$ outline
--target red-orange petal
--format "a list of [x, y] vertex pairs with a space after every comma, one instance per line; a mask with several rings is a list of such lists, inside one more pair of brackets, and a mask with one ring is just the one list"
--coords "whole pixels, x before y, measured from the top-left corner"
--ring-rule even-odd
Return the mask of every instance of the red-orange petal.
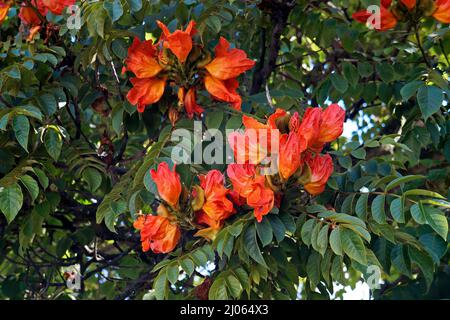
[[163, 69], [158, 62], [156, 58], [156, 49], [152, 43], [152, 40], [142, 41], [142, 42], [136, 37], [135, 37], [131, 46], [128, 50], [128, 55], [125, 62], [128, 70], [132, 71], [136, 76], [138, 78], [151, 78], [155, 76]]
[[139, 112], [143, 112], [146, 106], [155, 103], [160, 100], [164, 92], [166, 79], [160, 78], [146, 78], [142, 79], [136, 78], [131, 78], [130, 80], [134, 87], [128, 92], [127, 97], [130, 103], [137, 106]]
[[216, 57], [207, 65], [205, 67], [211, 75], [218, 79], [222, 80], [226, 80], [238, 77], [242, 73], [252, 68], [256, 64], [253, 60], [247, 58], [247, 54], [242, 50], [234, 48], [231, 50], [229, 42], [225, 38], [221, 37], [215, 51], [216, 51]]
[[241, 110], [242, 99], [236, 91], [239, 84], [236, 79], [231, 79], [223, 81], [214, 77], [207, 73], [204, 78], [204, 82], [206, 90], [216, 99], [220, 101], [225, 102], [231, 103], [233, 108], [237, 110]]

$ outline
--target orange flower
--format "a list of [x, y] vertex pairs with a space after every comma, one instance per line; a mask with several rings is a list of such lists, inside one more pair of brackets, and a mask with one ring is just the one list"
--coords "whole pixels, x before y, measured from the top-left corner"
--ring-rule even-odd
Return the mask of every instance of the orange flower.
[[32, 26], [36, 25], [40, 25], [43, 22], [39, 16], [36, 12], [36, 8], [40, 13], [44, 18], [48, 11], [48, 10], [43, 3], [42, 0], [35, 0], [31, 2], [33, 3], [32, 4], [35, 8], [29, 7], [24, 4], [21, 8], [19, 13], [19, 17], [24, 24]]
[[135, 74], [137, 78], [150, 78], [155, 76], [163, 69], [160, 65], [157, 60], [157, 55], [155, 46], [152, 44], [152, 40], [142, 41], [142, 42], [136, 37], [135, 37], [131, 46], [128, 50], [128, 55], [125, 61], [127, 70], [131, 71]]
[[184, 106], [189, 118], [192, 119], [194, 114], [196, 114], [200, 115], [203, 113], [204, 109], [196, 103], [196, 89], [194, 88], [190, 88], [186, 94], [184, 100]]
[[74, 4], [75, 4], [76, 0], [42, 0], [43, 4], [53, 13], [56, 15], [61, 15], [66, 7], [70, 6]]
[[255, 65], [254, 61], [247, 58], [247, 54], [242, 50], [234, 48], [232, 50], [228, 41], [224, 38], [220, 36], [219, 42], [215, 49], [215, 53], [216, 57], [208, 64], [205, 67], [209, 74], [218, 79], [222, 80], [226, 80], [238, 77], [242, 73], [250, 69]]
[[307, 146], [307, 142], [305, 138], [299, 135], [295, 132], [291, 132], [288, 134], [283, 134], [280, 141], [280, 149], [278, 159], [278, 168], [280, 175], [284, 180], [288, 180], [298, 169], [302, 164], [303, 161], [301, 156], [302, 152], [306, 150]]
[[223, 225], [223, 221], [221, 220], [215, 220], [208, 216], [205, 212], [201, 211], [199, 211], [195, 213], [197, 223], [205, 225], [208, 225], [208, 227], [198, 230], [195, 234], [195, 236], [200, 237], [202, 237], [209, 240], [214, 240]]
[[311, 154], [307, 154], [305, 161], [310, 168], [311, 172], [311, 176], [309, 181], [304, 186], [305, 190], [312, 195], [316, 195], [322, 193], [324, 190], [327, 182], [333, 171], [333, 165], [331, 157], [329, 154], [323, 155], [317, 154], [314, 158]]
[[337, 139], [343, 133], [343, 125], [345, 117], [345, 112], [338, 104], [333, 104], [323, 111], [322, 108], [307, 108], [298, 131], [306, 140], [310, 149], [316, 152], [320, 152], [325, 144]]
[[181, 235], [180, 229], [176, 223], [174, 217], [167, 213], [167, 209], [162, 204], [158, 208], [158, 216], [148, 215], [140, 215], [134, 223], [134, 228], [140, 230], [142, 249], [145, 252], [151, 249], [155, 253], [167, 253], [172, 251], [176, 247]]
[[151, 176], [157, 187], [158, 192], [161, 198], [174, 208], [178, 208], [178, 202], [182, 189], [180, 177], [175, 170], [177, 165], [174, 165], [172, 172], [166, 162], [161, 162], [158, 166], [157, 170], [152, 169], [150, 172]]
[[131, 78], [130, 80], [134, 87], [127, 93], [127, 98], [131, 104], [136, 105], [139, 112], [144, 112], [146, 105], [152, 104], [158, 102], [161, 98], [164, 92], [166, 79], [164, 78]]
[[207, 73], [204, 78], [204, 82], [206, 90], [217, 100], [219, 101], [231, 103], [233, 108], [237, 110], [241, 110], [242, 99], [240, 95], [236, 91], [239, 86], [238, 82], [235, 78], [226, 80], [222, 80], [218, 79]]
[[216, 170], [211, 170], [205, 175], [200, 175], [199, 177], [201, 186], [204, 191], [205, 195], [205, 202], [202, 209], [210, 218], [217, 221], [224, 220], [231, 216], [233, 212], [233, 205], [231, 201], [226, 197], [229, 191], [228, 189], [224, 187], [224, 179], [223, 175], [220, 171]]
[[4, 21], [8, 13], [10, 6], [10, 4], [3, 1], [0, 1], [0, 25]]
[[[380, 11], [380, 25], [373, 25], [375, 29], [381, 31], [385, 31], [391, 29], [395, 27], [397, 23], [397, 19], [395, 17], [388, 8], [392, 0], [385, 0], [381, 2]], [[366, 10], [361, 10], [361, 11], [354, 13], [352, 16], [353, 19], [361, 23], [366, 23], [373, 15], [373, 13]], [[374, 21], [370, 21], [371, 23], [376, 22]]]
[[262, 179], [258, 179], [253, 185], [253, 190], [247, 198], [247, 203], [250, 207], [254, 208], [254, 215], [257, 221], [261, 222], [264, 215], [267, 215], [272, 209], [274, 205], [274, 193], [270, 188], [266, 187], [264, 182]]
[[246, 130], [244, 133], [234, 132], [228, 136], [228, 141], [238, 163], [250, 162], [252, 164], [258, 164], [272, 152], [276, 153], [278, 149], [276, 144], [279, 142], [279, 131], [277, 127], [277, 120], [283, 117], [288, 113], [282, 109], [277, 109], [268, 119], [266, 124], [261, 123], [254, 118], [245, 115], [241, 118]]
[[437, 0], [435, 1], [436, 9], [432, 15], [435, 19], [443, 23], [450, 23], [450, 0]]
[[192, 37], [196, 32], [195, 25], [195, 21], [190, 21], [185, 31], [181, 30], [177, 30], [173, 33], [171, 33], [165, 24], [158, 20], [157, 21], [158, 26], [162, 29], [163, 33], [161, 37], [162, 42], [164, 47], [170, 49], [172, 52], [178, 59], [181, 63], [185, 62], [189, 54], [192, 49]]
[[255, 165], [247, 164], [242, 165], [238, 164], [230, 164], [227, 169], [227, 174], [231, 181], [234, 189], [241, 197], [246, 198], [247, 204], [254, 209], [254, 214], [258, 222], [261, 222], [263, 216], [270, 212], [274, 204], [274, 194], [272, 190], [265, 185], [265, 177], [261, 175], [257, 174]]
[[201, 210], [196, 213], [197, 222], [201, 224], [205, 224], [209, 226], [209, 228], [202, 229], [197, 232], [195, 236], [200, 236], [210, 240], [214, 239], [217, 233], [221, 228], [225, 219], [226, 219], [234, 213], [234, 209], [233, 204], [227, 197], [229, 190], [224, 187], [224, 176], [219, 170], [211, 170], [205, 175], [199, 175], [201, 189], [199, 193], [198, 190], [194, 189], [198, 198], [204, 198], [197, 201], [194, 198], [194, 202], [204, 203]]

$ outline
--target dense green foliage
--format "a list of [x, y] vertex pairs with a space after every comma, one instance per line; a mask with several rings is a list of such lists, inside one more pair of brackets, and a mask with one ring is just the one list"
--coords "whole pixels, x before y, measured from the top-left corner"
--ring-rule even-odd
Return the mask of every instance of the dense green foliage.
[[[450, 28], [428, 17], [416, 23], [406, 22], [387, 32], [374, 31], [350, 19], [352, 13], [376, 1], [304, 1], [234, 1], [188, 0], [180, 1], [103, 0], [95, 2], [80, 1], [82, 29], [67, 29], [67, 15], [46, 17], [55, 27], [44, 30], [32, 43], [19, 31], [20, 21], [14, 8], [0, 28], [0, 299], [94, 299], [155, 298], [186, 299], [206, 296], [212, 299], [297, 299], [318, 299], [339, 298], [343, 292], [334, 290], [333, 282], [350, 287], [372, 275], [367, 266], [380, 266], [383, 284], [372, 292], [375, 299], [426, 298], [450, 298], [450, 277], [448, 245], [448, 214], [450, 210], [450, 121], [448, 108]], [[128, 75], [120, 73], [133, 37], [159, 39], [160, 33], [155, 20], [164, 21], [172, 31], [194, 19], [204, 45], [213, 50], [220, 34], [258, 63], [240, 79], [239, 91], [243, 97], [242, 113], [210, 99], [207, 93], [198, 92], [199, 104], [206, 109], [202, 120], [206, 128], [239, 129], [243, 113], [251, 113], [262, 119], [276, 107], [292, 111], [339, 102], [345, 107], [347, 123], [358, 125], [356, 131], [329, 146], [336, 170], [324, 193], [317, 197], [286, 193], [281, 206], [259, 224], [251, 215], [234, 215], [212, 243], [186, 232], [178, 249], [169, 254], [142, 253], [139, 236], [132, 224], [138, 211], [152, 212], [156, 194], [148, 170], [171, 156], [171, 125], [166, 112], [173, 101], [165, 98], [141, 114], [124, 98], [131, 87]], [[179, 165], [177, 169], [185, 185], [191, 185], [196, 174], [213, 168], [225, 171], [225, 165]], [[81, 290], [67, 289], [64, 276], [67, 266], [80, 264]], [[193, 121], [184, 117], [175, 126], [193, 130]]]

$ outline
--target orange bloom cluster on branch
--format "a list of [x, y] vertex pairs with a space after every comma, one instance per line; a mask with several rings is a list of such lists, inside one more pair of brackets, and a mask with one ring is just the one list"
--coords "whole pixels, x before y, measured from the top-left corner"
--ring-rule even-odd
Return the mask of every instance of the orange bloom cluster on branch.
[[432, 16], [437, 20], [443, 23], [450, 23], [450, 0], [399, 0], [395, 1], [391, 0], [381, 0], [380, 7], [378, 25], [376, 14], [367, 10], [362, 10], [355, 13], [351, 16], [357, 21], [363, 23], [370, 23], [376, 29], [380, 31], [385, 31], [394, 28], [398, 21], [406, 21], [410, 20], [415, 21], [423, 16]]
[[134, 73], [135, 77], [130, 80], [133, 85], [127, 96], [130, 103], [137, 106], [139, 112], [143, 112], [146, 106], [158, 102], [164, 94], [167, 82], [176, 90], [178, 100], [177, 109], [178, 113], [183, 107], [190, 118], [195, 114], [201, 114], [204, 110], [196, 103], [196, 91], [204, 87], [214, 99], [231, 104], [233, 108], [240, 110], [242, 101], [241, 97], [237, 92], [238, 84], [237, 77], [254, 66], [255, 62], [249, 59], [243, 50], [231, 48], [227, 40], [221, 37], [215, 49], [215, 57], [211, 59], [211, 54], [199, 43], [193, 41], [196, 32], [194, 20], [189, 23], [185, 30], [180, 29], [172, 33], [162, 22], [158, 21], [158, 26], [163, 30], [158, 43], [154, 44], [151, 40], [141, 41], [135, 37], [132, 45], [128, 50], [128, 56], [125, 62], [125, 69]]
[[[226, 171], [230, 184], [228, 188], [223, 174], [216, 169], [198, 176], [199, 183], [192, 186], [189, 190], [183, 185], [174, 165], [172, 171], [166, 162], [159, 163], [157, 170], [151, 169], [150, 174], [156, 186], [161, 203], [158, 209], [158, 216], [140, 216], [134, 226], [140, 230], [144, 252], [150, 249], [156, 252], [167, 252], [173, 250], [180, 238], [179, 233], [181, 229], [196, 230], [195, 235], [210, 240], [214, 239], [226, 220], [238, 212], [252, 211], [258, 223], [276, 206], [279, 207], [284, 191], [293, 188], [299, 190], [303, 189], [311, 195], [317, 195], [324, 191], [327, 182], [333, 171], [333, 163], [330, 154], [321, 154], [325, 145], [342, 135], [345, 111], [335, 103], [324, 109], [320, 108], [307, 108], [302, 118], [297, 112], [292, 115], [281, 109], [277, 109], [275, 113], [268, 117], [267, 123], [262, 123], [250, 117], [244, 116], [243, 121], [246, 130], [229, 135], [229, 142], [236, 156], [243, 152], [244, 163], [234, 163], [229, 165]], [[251, 130], [256, 130], [256, 140], [251, 139], [245, 140]], [[266, 171], [268, 165], [275, 165], [276, 172]], [[244, 145], [234, 142], [240, 139], [245, 141]], [[280, 148], [274, 149], [275, 144]], [[163, 230], [167, 230], [166, 237]]]

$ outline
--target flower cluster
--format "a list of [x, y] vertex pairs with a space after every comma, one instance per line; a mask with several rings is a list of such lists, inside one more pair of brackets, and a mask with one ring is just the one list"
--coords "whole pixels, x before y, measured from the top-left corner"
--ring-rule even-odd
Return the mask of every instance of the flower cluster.
[[[380, 31], [385, 31], [394, 28], [398, 21], [406, 21], [419, 18], [423, 16], [432, 16], [437, 20], [443, 23], [450, 23], [450, 0], [400, 0], [396, 1], [388, 0], [381, 0], [380, 7], [380, 24], [373, 27]], [[373, 14], [366, 10], [362, 10], [351, 15], [357, 21], [366, 24]]]
[[[143, 112], [146, 106], [158, 102], [162, 97], [165, 91], [167, 82], [177, 93], [178, 102], [176, 108], [171, 109], [174, 115], [183, 108], [191, 119], [194, 114], [201, 114], [204, 110], [197, 104], [196, 94], [197, 90], [204, 87], [215, 100], [230, 103], [234, 109], [241, 109], [242, 97], [236, 92], [239, 85], [237, 77], [254, 66], [255, 62], [249, 59], [243, 50], [231, 48], [227, 40], [221, 37], [215, 49], [215, 58], [199, 43], [193, 41], [196, 31], [194, 21], [189, 22], [185, 30], [180, 29], [172, 33], [162, 22], [158, 21], [158, 26], [163, 30], [159, 40], [155, 45], [151, 40], [141, 41], [135, 38], [131, 47], [129, 48], [124, 70], [131, 71], [135, 76], [131, 81], [133, 88], [128, 92], [127, 97], [130, 103], [137, 106], [138, 112]], [[176, 118], [176, 114], [171, 117]]]
[[[45, 18], [48, 12], [50, 12], [56, 15], [62, 15], [65, 8], [75, 4], [76, 0], [31, 0], [28, 2], [22, 2], [19, 13], [19, 17], [23, 25], [30, 29], [29, 30], [28, 41], [32, 40], [37, 33], [41, 30], [42, 26], [45, 22]], [[4, 21], [13, 2], [9, 0], [6, 1], [0, 0], [0, 24]]]
[[[279, 205], [284, 192], [288, 189], [303, 189], [311, 195], [317, 195], [324, 191], [327, 182], [333, 171], [333, 164], [330, 154], [321, 154], [326, 144], [334, 140], [342, 134], [345, 111], [335, 103], [324, 109], [320, 108], [307, 108], [302, 117], [296, 112], [292, 115], [281, 109], [277, 109], [275, 113], [268, 117], [267, 123], [262, 123], [250, 117], [243, 116], [245, 132], [235, 132], [229, 135], [229, 142], [236, 156], [243, 154], [244, 162], [229, 164], [226, 172], [230, 183], [228, 188], [224, 174], [217, 170], [211, 170], [207, 174], [198, 176], [198, 184], [193, 185], [189, 191], [182, 183], [174, 165], [172, 171], [166, 162], [159, 163], [157, 170], [151, 169], [150, 174], [156, 185], [161, 203], [158, 208], [157, 216], [147, 215], [140, 215], [135, 223], [135, 227], [140, 230], [142, 243], [144, 251], [151, 250], [155, 252], [170, 252], [175, 248], [180, 238], [180, 229], [196, 230], [195, 235], [211, 240], [223, 226], [225, 220], [239, 211], [252, 211], [258, 223], [275, 207]], [[257, 140], [247, 140], [244, 146], [236, 142], [249, 136], [249, 131], [258, 129]], [[267, 163], [276, 166], [278, 171], [266, 173], [264, 169]], [[279, 144], [279, 150], [273, 148], [273, 144]]]

